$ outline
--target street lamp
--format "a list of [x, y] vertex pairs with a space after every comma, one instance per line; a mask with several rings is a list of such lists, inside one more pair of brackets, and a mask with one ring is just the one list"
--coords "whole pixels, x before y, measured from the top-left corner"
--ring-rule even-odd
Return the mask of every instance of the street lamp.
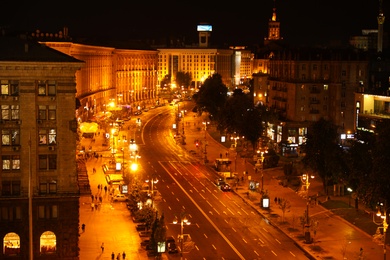
[[[181, 260], [183, 259], [183, 242], [184, 238], [183, 236], [184, 224], [189, 225], [191, 224], [187, 218], [185, 213], [181, 213], [180, 222], [181, 227], [180, 234], [180, 243], [181, 249], [180, 247]], [[177, 216], [175, 216], [175, 218], [173, 222], [173, 224], [179, 224]]]
[[348, 187], [347, 190], [349, 193], [349, 207], [351, 207], [351, 194], [353, 190], [351, 189], [353, 188]]
[[[385, 204], [379, 202], [378, 211], [376, 214], [373, 214], [373, 222], [377, 225], [383, 225], [383, 246], [384, 258], [382, 259], [386, 260], [386, 234], [388, 226], [387, 217], [387, 212], [389, 208], [386, 208], [386, 201]], [[379, 217], [381, 221], [377, 221], [375, 218], [375, 215], [378, 219]], [[383, 213], [382, 211], [383, 209]]]
[[207, 142], [206, 137], [207, 129], [207, 125], [211, 123], [207, 121], [203, 121], [202, 123], [204, 126], [204, 144], [205, 142], [204, 146], [205, 144], [204, 153], [204, 162], [206, 163], [208, 162], [207, 155]]
[[308, 244], [312, 242], [311, 239], [310, 228], [309, 209], [309, 204], [310, 200], [309, 195], [309, 189], [310, 183], [309, 179], [311, 178], [314, 179], [314, 175], [303, 174], [301, 177], [301, 180], [305, 187], [307, 202], [306, 216], [305, 233], [305, 240]]
[[154, 184], [157, 184], [158, 183], [158, 179], [151, 178], [149, 181], [149, 179], [144, 181], [147, 183], [149, 183], [150, 181], [151, 185], [149, 188], [151, 189], [148, 189], [152, 192], [150, 193], [151, 195], [151, 206], [153, 209], [154, 203]]

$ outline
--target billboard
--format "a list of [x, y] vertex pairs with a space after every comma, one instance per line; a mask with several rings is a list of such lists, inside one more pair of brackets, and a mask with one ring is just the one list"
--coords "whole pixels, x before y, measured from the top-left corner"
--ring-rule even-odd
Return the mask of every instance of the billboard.
[[197, 25], [197, 31], [200, 32], [204, 31], [207, 32], [211, 32], [212, 30], [212, 25], [207, 25], [203, 24], [201, 25]]

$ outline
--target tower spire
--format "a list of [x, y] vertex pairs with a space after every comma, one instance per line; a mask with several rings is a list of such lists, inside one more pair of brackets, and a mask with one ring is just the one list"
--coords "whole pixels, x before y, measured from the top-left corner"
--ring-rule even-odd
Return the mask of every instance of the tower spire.
[[377, 18], [378, 24], [378, 31], [377, 48], [377, 53], [382, 52], [383, 44], [383, 27], [385, 19], [384, 12], [383, 14], [382, 4], [383, 0], [379, 0], [379, 13]]

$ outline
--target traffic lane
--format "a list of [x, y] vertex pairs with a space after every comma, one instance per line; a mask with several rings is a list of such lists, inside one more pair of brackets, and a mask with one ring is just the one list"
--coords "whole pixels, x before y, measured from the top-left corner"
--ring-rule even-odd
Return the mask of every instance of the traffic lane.
[[[208, 213], [217, 217], [226, 217], [225, 222], [231, 222], [231, 219], [238, 219], [237, 226], [234, 232], [241, 232], [242, 241], [238, 240], [233, 242], [244, 244], [241, 246], [248, 250], [248, 244], [252, 244], [254, 253], [258, 255], [256, 249], [259, 243], [271, 249], [262, 251], [264, 253], [271, 252], [267, 257], [279, 257], [278, 251], [282, 253], [287, 251], [289, 257], [294, 256], [303, 256], [304, 254], [300, 249], [296, 247], [294, 242], [284, 234], [280, 232], [272, 226], [269, 225], [256, 213], [246, 203], [242, 203], [242, 199], [231, 192], [222, 192], [215, 184], [210, 187], [205, 187], [204, 182], [197, 182], [200, 169], [197, 167], [197, 174], [191, 174], [193, 171], [191, 163], [182, 163], [178, 162], [174, 164], [176, 172], [182, 174], [177, 176], [178, 181], [182, 184], [185, 189], [193, 194], [194, 198], [203, 209], [210, 207]], [[223, 226], [223, 222], [218, 222], [221, 226], [221, 230], [225, 230], [231, 232], [231, 226]], [[190, 186], [185, 187], [184, 183], [187, 181]], [[206, 201], [206, 204], [201, 204], [202, 200]], [[202, 198], [196, 198], [198, 194]], [[198, 183], [198, 188], [194, 185]], [[249, 226], [245, 223], [251, 223]], [[180, 176], [184, 179], [180, 180]], [[241, 219], [245, 219], [244, 223]], [[257, 219], [260, 222], [256, 223]]]
[[[191, 252], [185, 254], [186, 258], [191, 259], [210, 259], [209, 256], [220, 256], [220, 259], [229, 259], [229, 256], [234, 256], [234, 259], [241, 259], [235, 255], [234, 251], [230, 251], [228, 247], [225, 243], [221, 243], [218, 248], [225, 248], [223, 252], [217, 252], [216, 247], [211, 241], [224, 241], [217, 232], [213, 232], [209, 233], [209, 231], [215, 229], [208, 221], [204, 219], [204, 214], [198, 213], [198, 209], [194, 206], [191, 206], [192, 202], [186, 198], [186, 195], [182, 194], [181, 190], [174, 185], [167, 186], [162, 188], [163, 199], [157, 206], [159, 211], [164, 212], [164, 217], [166, 221], [168, 235], [172, 235], [177, 238], [177, 235], [180, 234], [180, 225], [173, 225], [172, 223], [174, 218], [177, 217], [180, 219], [180, 213], [185, 211], [191, 225], [184, 225], [184, 234], [190, 234], [194, 243], [194, 247]], [[168, 198], [164, 195], [168, 189], [170, 194]]]
[[[206, 260], [210, 255], [214, 255], [229, 259], [246, 259], [236, 253], [239, 252], [235, 250], [233, 245], [217, 230], [215, 230], [216, 226], [212, 222], [204, 217], [208, 215], [198, 206], [197, 206], [195, 201], [191, 199], [187, 191], [182, 188], [180, 184], [176, 183], [176, 185], [171, 185], [166, 187], [165, 190], [169, 190], [169, 195], [171, 198], [163, 196], [166, 203], [166, 207], [168, 210], [166, 214], [164, 214], [168, 220], [170, 215], [174, 219], [175, 214], [179, 214], [183, 209], [185, 213], [189, 215], [190, 220], [193, 225], [190, 225], [191, 229], [195, 225], [201, 231], [194, 231], [194, 234], [190, 233], [197, 247]], [[187, 225], [183, 229], [188, 230]], [[167, 191], [161, 191], [164, 193]]]
[[[229, 226], [226, 227], [222, 225], [226, 222], [223, 215], [221, 218], [219, 211], [215, 211], [214, 212], [215, 208], [209, 205], [206, 198], [202, 197], [201, 192], [194, 192], [193, 188], [190, 184], [184, 188], [189, 196], [193, 196], [194, 200], [198, 205], [196, 206], [202, 208], [203, 213], [207, 218], [213, 226], [221, 235], [232, 248], [246, 259], [250, 259], [257, 258], [258, 256], [255, 251], [251, 252], [248, 249], [248, 245], [241, 240], [240, 237], [227, 237], [225, 233], [220, 230], [219, 231], [219, 227], [229, 230], [230, 235], [233, 229]], [[177, 166], [176, 168], [171, 170], [171, 174], [179, 176], [183, 175], [178, 174], [181, 162], [173, 164]], [[224, 245], [220, 245], [218, 240], [212, 240], [216, 242], [212, 243], [213, 248], [220, 248], [225, 249]], [[180, 184], [184, 186], [187, 185], [184, 180], [180, 180]], [[238, 252], [236, 248], [238, 244], [242, 248]], [[208, 237], [209, 233], [205, 232], [205, 236]], [[217, 223], [221, 220], [223, 224]], [[172, 163], [165, 163], [172, 166]], [[219, 197], [216, 201], [220, 200]], [[223, 193], [221, 192], [221, 193], [223, 197]]]

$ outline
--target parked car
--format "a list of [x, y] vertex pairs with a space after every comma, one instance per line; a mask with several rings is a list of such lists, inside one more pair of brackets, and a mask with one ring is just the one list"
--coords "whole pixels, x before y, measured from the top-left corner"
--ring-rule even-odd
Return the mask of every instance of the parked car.
[[145, 223], [141, 223], [136, 225], [136, 230], [139, 231], [143, 231], [147, 230], [147, 225]]
[[220, 186], [222, 191], [231, 191], [231, 186], [229, 184], [225, 183]]
[[146, 231], [140, 231], [139, 234], [140, 237], [150, 237], [152, 233], [152, 231], [150, 230]]
[[215, 180], [215, 184], [218, 186], [222, 186], [221, 185], [225, 184], [225, 182], [223, 178], [218, 178]]
[[128, 201], [127, 195], [126, 197], [124, 194], [117, 194], [113, 196], [112, 200], [115, 202], [124, 202]]
[[175, 243], [170, 243], [168, 246], [168, 250], [167, 250], [169, 254], [178, 253], [178, 249]]
[[144, 240], [140, 243], [142, 247], [147, 247], [149, 245], [150, 241], [149, 239], [146, 239]]

